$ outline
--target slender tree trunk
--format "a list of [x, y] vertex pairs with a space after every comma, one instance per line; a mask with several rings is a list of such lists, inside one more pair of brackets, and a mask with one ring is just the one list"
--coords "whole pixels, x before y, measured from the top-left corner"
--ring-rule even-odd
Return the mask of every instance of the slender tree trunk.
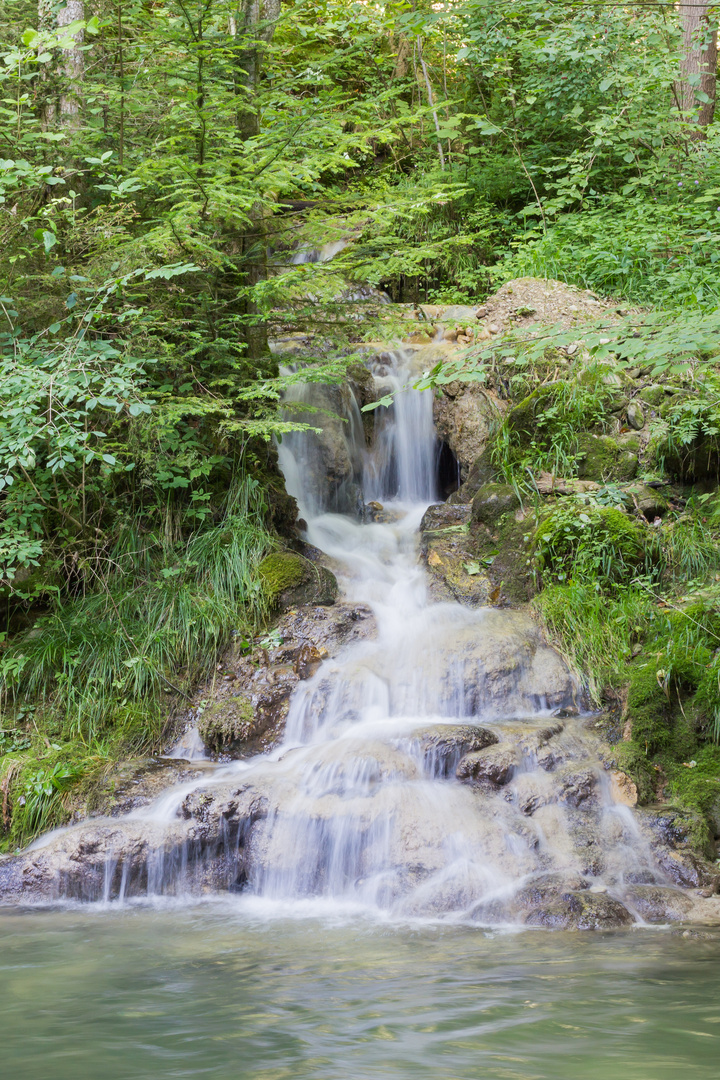
[[[243, 141], [251, 139], [259, 133], [259, 113], [257, 94], [261, 76], [263, 51], [272, 39], [281, 8], [281, 0], [240, 0], [237, 17], [231, 20], [230, 29], [232, 36], [239, 40], [236, 58], [239, 97], [238, 128]], [[245, 290], [252, 288], [267, 277], [267, 244], [262, 206], [257, 206], [251, 213], [252, 225], [239, 240], [239, 275]], [[258, 319], [258, 307], [249, 297], [243, 304], [243, 314], [248, 317], [244, 331], [247, 359], [268, 361], [269, 355], [266, 324]]]
[[696, 121], [700, 134], [713, 120], [716, 96], [717, 50], [717, 23], [711, 12], [712, 5], [699, 3], [695, 0], [687, 3], [680, 3], [679, 7], [683, 36], [683, 55], [681, 63], [681, 79], [677, 85], [678, 103], [683, 112], [696, 113]]
[[[53, 85], [54, 81], [53, 70], [54, 65], [44, 63], [40, 68], [40, 80], [39, 107], [41, 126], [43, 131], [51, 130], [55, 125], [57, 113], [57, 103]], [[53, 30], [55, 25], [52, 0], [38, 0], [38, 28], [40, 32]]]
[[[73, 36], [74, 46], [62, 50], [54, 63], [43, 66], [43, 98], [40, 108], [42, 130], [48, 130], [58, 125], [74, 129], [79, 127], [81, 118], [82, 87], [84, 74], [84, 55], [81, 49], [85, 33], [81, 30]], [[50, 0], [38, 0], [38, 22], [40, 30], [61, 29], [84, 18], [84, 0], [66, 0], [65, 6], [55, 13], [55, 4]]]

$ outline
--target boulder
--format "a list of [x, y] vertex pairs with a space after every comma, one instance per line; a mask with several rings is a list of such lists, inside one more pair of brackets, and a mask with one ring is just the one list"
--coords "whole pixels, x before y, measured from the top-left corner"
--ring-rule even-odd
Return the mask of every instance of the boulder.
[[605, 483], [609, 481], [631, 481], [637, 473], [639, 464], [638, 452], [639, 442], [636, 435], [624, 440], [604, 435], [596, 435], [585, 433], [578, 436], [578, 454], [580, 458], [579, 473], [580, 478]]
[[334, 603], [338, 595], [338, 584], [336, 578], [327, 567], [311, 561], [298, 553], [287, 551], [279, 551], [266, 556], [258, 565], [258, 574], [263, 590], [268, 602], [273, 608], [282, 610], [301, 605], [329, 605]]
[[627, 418], [628, 424], [632, 429], [640, 431], [644, 426], [645, 422], [645, 417], [642, 408], [638, 403], [633, 401], [627, 406]]
[[431, 776], [446, 777], [455, 775], [460, 759], [472, 752], [480, 751], [498, 742], [498, 736], [493, 732], [485, 728], [467, 725], [436, 725], [419, 729], [413, 733], [412, 740], [418, 747], [423, 759], [425, 769]]
[[627, 901], [643, 920], [650, 923], [662, 923], [682, 921], [688, 917], [695, 905], [693, 898], [687, 893], [679, 889], [655, 884], [638, 884], [628, 890]]
[[461, 481], [465, 481], [473, 464], [481, 457], [491, 436], [499, 428], [506, 405], [500, 399], [476, 383], [453, 382], [443, 387], [436, 393], [434, 401], [434, 418], [438, 436], [452, 451], [459, 465]]
[[322, 661], [337, 654], [344, 646], [374, 637], [377, 629], [371, 609], [363, 604], [339, 603], [330, 606], [308, 606], [290, 609], [282, 615], [264, 647], [258, 646], [248, 655], [237, 646], [226, 654], [211, 681], [198, 690], [189, 720], [196, 725], [201, 739], [210, 752], [244, 758], [268, 750], [281, 739], [292, 693], [298, 683], [313, 676]]
[[420, 557], [427, 570], [429, 593], [432, 599], [439, 601], [456, 601], [470, 607], [482, 607], [492, 602], [493, 586], [484, 570], [484, 565], [474, 556], [469, 529], [470, 519], [470, 508], [466, 505], [450, 505], [446, 503], [430, 507], [423, 517], [420, 528]]
[[472, 502], [472, 520], [492, 528], [504, 514], [515, 513], [521, 507], [520, 500], [515, 489], [507, 484], [489, 483], [482, 486], [475, 495]]
[[564, 893], [555, 901], [529, 912], [524, 921], [526, 925], [557, 929], [598, 930], [621, 927], [632, 925], [635, 920], [626, 907], [618, 900], [605, 893], [597, 893], [588, 889], [583, 891], [569, 891]]
[[491, 787], [499, 787], [508, 783], [512, 776], [518, 763], [519, 757], [516, 750], [510, 745], [504, 743], [493, 747], [489, 750], [480, 749], [466, 754], [459, 762], [456, 769], [456, 776], [459, 781], [472, 786], [481, 787], [487, 785]]

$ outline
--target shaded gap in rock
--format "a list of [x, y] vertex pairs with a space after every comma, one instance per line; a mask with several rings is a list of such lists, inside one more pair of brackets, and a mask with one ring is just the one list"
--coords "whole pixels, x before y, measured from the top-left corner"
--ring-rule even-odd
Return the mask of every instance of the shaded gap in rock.
[[460, 484], [460, 465], [453, 451], [445, 441], [438, 440], [436, 450], [436, 466], [437, 488], [442, 499], [446, 499], [457, 490]]

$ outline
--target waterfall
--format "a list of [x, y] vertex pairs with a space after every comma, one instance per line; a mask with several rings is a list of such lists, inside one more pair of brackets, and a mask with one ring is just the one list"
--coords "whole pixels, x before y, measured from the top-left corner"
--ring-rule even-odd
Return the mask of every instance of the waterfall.
[[[610, 783], [581, 724], [566, 723], [556, 711], [574, 705], [576, 687], [563, 664], [525, 614], [430, 602], [417, 553], [417, 531], [426, 506], [436, 498], [437, 448], [430, 395], [413, 390], [409, 355], [398, 351], [370, 361], [378, 394], [394, 393], [392, 408], [376, 411], [374, 436], [368, 446], [357, 401], [350, 393], [296, 383], [286, 404], [307, 406], [309, 422], [321, 429], [286, 435], [278, 449], [288, 488], [300, 505], [308, 540], [332, 560], [345, 600], [372, 606], [378, 636], [348, 646], [293, 691], [282, 745], [268, 755], [227, 765], [171, 792], [149, 808], [108, 825], [77, 827], [96, 832], [78, 840], [72, 828], [38, 842], [34, 855], [57, 849], [71, 868], [76, 848], [105, 852], [95, 878], [74, 892], [90, 899], [232, 888], [259, 903], [297, 903], [311, 898], [404, 917], [450, 915], [493, 925], [525, 921], [553, 925], [563, 905], [581, 913], [576, 920], [632, 921], [638, 915], [638, 890], [667, 884], [631, 811], [616, 804]], [[70, 890], [68, 871], [56, 891]]]

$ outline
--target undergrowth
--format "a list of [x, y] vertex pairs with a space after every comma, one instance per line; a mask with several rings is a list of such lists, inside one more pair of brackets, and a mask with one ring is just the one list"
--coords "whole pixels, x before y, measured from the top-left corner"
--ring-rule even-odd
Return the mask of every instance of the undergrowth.
[[264, 508], [258, 484], [247, 476], [229, 492], [222, 520], [191, 535], [184, 543], [167, 544], [162, 538], [127, 529], [107, 559], [110, 568], [94, 590], [58, 600], [54, 608], [10, 640], [0, 659], [1, 712], [0, 717], [0, 789], [3, 799], [3, 821], [8, 843], [24, 842], [37, 832], [64, 819], [73, 789], [114, 757], [159, 747], [170, 710], [188, 695], [194, 681], [217, 660], [234, 631], [251, 632], [262, 622], [267, 605], [255, 568], [273, 544], [263, 520]]

